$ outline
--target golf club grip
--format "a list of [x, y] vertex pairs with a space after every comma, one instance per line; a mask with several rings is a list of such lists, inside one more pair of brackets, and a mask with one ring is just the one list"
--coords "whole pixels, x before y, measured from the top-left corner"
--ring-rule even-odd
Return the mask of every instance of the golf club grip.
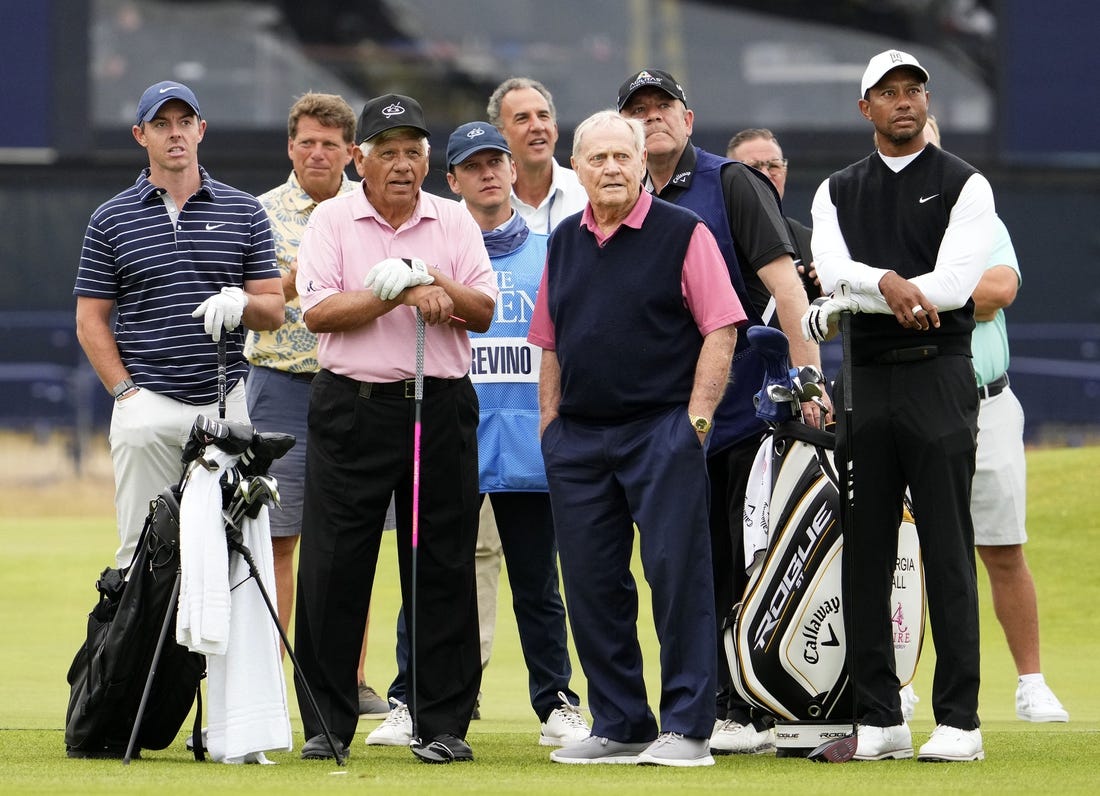
[[852, 312], [843, 310], [840, 314], [839, 324], [842, 348], [842, 377], [844, 386], [843, 395], [843, 410], [850, 415], [852, 408], [851, 382], [852, 378], [851, 329]]
[[219, 419], [225, 419], [226, 415], [227, 369], [227, 343], [224, 333], [218, 343], [218, 356], [217, 379]]

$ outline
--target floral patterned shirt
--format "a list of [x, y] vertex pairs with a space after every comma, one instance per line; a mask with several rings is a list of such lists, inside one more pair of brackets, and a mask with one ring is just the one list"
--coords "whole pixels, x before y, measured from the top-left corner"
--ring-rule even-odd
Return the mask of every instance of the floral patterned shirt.
[[[251, 364], [293, 373], [312, 373], [319, 369], [317, 354], [317, 337], [304, 325], [299, 298], [295, 296], [285, 304], [285, 320], [282, 326], [273, 331], [250, 331], [246, 340], [245, 355]], [[275, 241], [276, 261], [281, 275], [287, 275], [297, 257], [299, 245], [311, 214], [318, 204], [300, 185], [293, 170], [286, 182], [258, 197], [269, 217]], [[349, 180], [345, 173], [342, 179], [340, 193], [345, 193], [358, 187], [360, 183]]]

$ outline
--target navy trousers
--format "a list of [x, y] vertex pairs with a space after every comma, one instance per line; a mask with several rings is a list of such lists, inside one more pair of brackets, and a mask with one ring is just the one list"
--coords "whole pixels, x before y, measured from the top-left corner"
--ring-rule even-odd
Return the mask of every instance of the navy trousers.
[[690, 424], [684, 405], [626, 422], [610, 424], [592, 423], [559, 417], [546, 428], [542, 441], [570, 621], [579, 658], [588, 681], [588, 703], [593, 716], [593, 735], [627, 743], [654, 740], [659, 728], [647, 700], [637, 628], [638, 594], [630, 567], [637, 523], [643, 571], [652, 593], [652, 611], [661, 654], [660, 730], [708, 739], [713, 728], [716, 679], [716, 631], [708, 518], [709, 491], [704, 448]]
[[[545, 722], [552, 711], [561, 705], [560, 691], [573, 706], [581, 702], [570, 686], [572, 671], [568, 650], [565, 609], [560, 595], [556, 545], [549, 495], [544, 492], [500, 492], [489, 494], [501, 540], [519, 638], [528, 674], [531, 705], [541, 722]], [[397, 637], [398, 674], [389, 690], [389, 695], [404, 702], [406, 690], [404, 673], [408, 656], [408, 642], [403, 612], [398, 616]]]

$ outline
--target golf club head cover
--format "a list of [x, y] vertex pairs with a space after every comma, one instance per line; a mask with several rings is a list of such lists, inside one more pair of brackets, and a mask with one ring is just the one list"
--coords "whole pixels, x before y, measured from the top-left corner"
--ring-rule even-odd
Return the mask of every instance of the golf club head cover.
[[239, 455], [245, 451], [251, 443], [254, 432], [252, 425], [210, 418], [200, 414], [195, 420], [182, 452], [181, 459], [183, 463], [187, 464], [199, 458], [206, 447], [212, 444], [230, 455]]
[[768, 386], [775, 384], [790, 390], [793, 384], [790, 373], [789, 348], [789, 340], [783, 332], [774, 328], [760, 325], [750, 327], [747, 332], [750, 347], [757, 352], [765, 366], [765, 376], [760, 390], [754, 396], [754, 404], [757, 416], [769, 423], [778, 423], [792, 419], [794, 415], [793, 407], [790, 403], [777, 404], [768, 396]]
[[237, 466], [243, 476], [259, 476], [267, 474], [273, 461], [282, 457], [296, 444], [296, 437], [291, 434], [275, 432], [261, 432], [254, 434], [248, 447], [241, 455]]

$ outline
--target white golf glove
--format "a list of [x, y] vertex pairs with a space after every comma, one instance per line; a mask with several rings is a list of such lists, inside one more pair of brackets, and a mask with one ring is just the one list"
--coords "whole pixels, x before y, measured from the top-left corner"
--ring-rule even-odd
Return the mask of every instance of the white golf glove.
[[841, 312], [848, 311], [854, 314], [859, 312], [859, 307], [851, 297], [834, 297], [828, 298], [822, 297], [814, 300], [801, 320], [801, 326], [804, 339], [811, 340], [820, 344], [833, 337], [836, 331], [835, 322]]
[[239, 287], [223, 287], [220, 292], [209, 297], [205, 300], [192, 312], [191, 317], [196, 318], [203, 316], [205, 332], [211, 335], [214, 342], [220, 341], [222, 329], [230, 331], [236, 328], [241, 322], [244, 311], [249, 299], [248, 295]]
[[364, 288], [372, 290], [379, 299], [386, 301], [396, 298], [402, 291], [409, 287], [432, 284], [435, 278], [429, 273], [425, 262], [417, 258], [408, 259], [388, 258], [372, 266], [364, 281]]

